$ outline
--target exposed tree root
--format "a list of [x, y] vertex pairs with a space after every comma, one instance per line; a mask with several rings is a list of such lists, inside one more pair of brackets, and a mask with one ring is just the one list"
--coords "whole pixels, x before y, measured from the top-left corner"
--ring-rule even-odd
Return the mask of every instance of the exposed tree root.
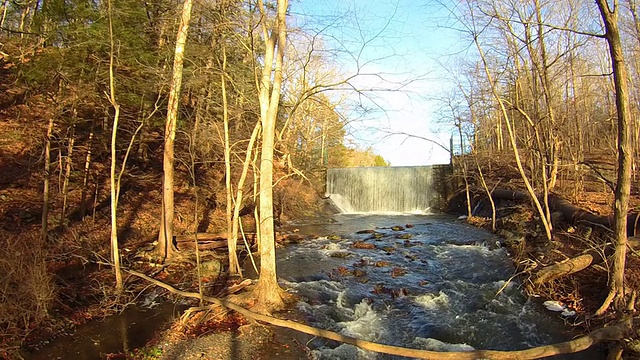
[[442, 352], [405, 348], [366, 341], [347, 336], [331, 331], [316, 328], [306, 325], [287, 320], [278, 319], [270, 316], [259, 314], [225, 300], [201, 295], [197, 293], [178, 290], [169, 285], [138, 272], [130, 270], [125, 270], [131, 274], [141, 278], [180, 296], [200, 299], [236, 311], [241, 314], [258, 321], [302, 332], [311, 335], [325, 338], [353, 345], [363, 349], [393, 355], [425, 359], [459, 359], [463, 360], [470, 359], [535, 359], [562, 354], [580, 352], [600, 342], [622, 340], [632, 329], [632, 317], [611, 326], [601, 328], [577, 339], [561, 343], [514, 351], [478, 350], [466, 352]]

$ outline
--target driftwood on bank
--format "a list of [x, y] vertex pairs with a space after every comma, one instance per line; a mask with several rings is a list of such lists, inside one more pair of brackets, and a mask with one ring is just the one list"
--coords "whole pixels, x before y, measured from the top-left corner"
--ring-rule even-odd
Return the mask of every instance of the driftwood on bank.
[[537, 359], [556, 355], [580, 352], [596, 344], [607, 341], [614, 341], [623, 339], [633, 328], [632, 317], [614, 325], [602, 328], [570, 341], [522, 350], [511, 351], [477, 350], [466, 352], [443, 352], [405, 348], [371, 342], [340, 334], [332, 331], [320, 329], [292, 321], [279, 319], [269, 316], [256, 313], [225, 300], [201, 295], [197, 293], [181, 291], [167, 284], [136, 271], [126, 270], [130, 274], [141, 278], [180, 296], [193, 298], [206, 301], [235, 311], [243, 315], [258, 321], [337, 341], [353, 345], [366, 350], [392, 355], [425, 359], [458, 359], [462, 360], [481, 359]]
[[571, 258], [559, 263], [547, 266], [537, 272], [533, 281], [534, 285], [539, 285], [580, 271], [595, 263], [599, 263], [603, 262], [602, 255], [595, 254], [595, 251], [591, 251], [572, 258]]
[[[580, 271], [592, 265], [603, 263], [606, 257], [612, 253], [613, 249], [610, 245], [601, 253], [592, 249], [584, 252], [584, 253], [556, 264], [550, 265], [543, 268], [537, 272], [533, 281], [534, 285], [539, 285]], [[640, 245], [639, 239], [634, 237], [628, 237], [628, 245], [632, 251]]]

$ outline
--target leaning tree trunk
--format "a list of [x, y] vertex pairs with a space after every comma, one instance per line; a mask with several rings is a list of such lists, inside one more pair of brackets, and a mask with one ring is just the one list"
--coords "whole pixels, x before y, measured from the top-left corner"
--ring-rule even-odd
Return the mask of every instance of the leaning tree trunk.
[[508, 133], [518, 170], [525, 184], [526, 189], [540, 216], [548, 240], [552, 239], [552, 232], [551, 224], [546, 217], [546, 213], [539, 201], [531, 184], [524, 170], [516, 141], [516, 135], [504, 102], [501, 98], [497, 91], [495, 83], [489, 69], [485, 54], [476, 36], [475, 43], [482, 60], [485, 74], [489, 83], [491, 90], [493, 96], [498, 103], [501, 111], [504, 118]]

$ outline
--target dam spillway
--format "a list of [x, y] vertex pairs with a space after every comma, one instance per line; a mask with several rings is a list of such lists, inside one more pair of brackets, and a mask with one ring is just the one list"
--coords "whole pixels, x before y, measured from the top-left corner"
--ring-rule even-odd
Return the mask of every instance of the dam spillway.
[[453, 189], [452, 180], [452, 169], [450, 165], [433, 165], [429, 166], [387, 167], [337, 168], [327, 170], [326, 195], [345, 213], [390, 212], [433, 212], [443, 208], [450, 193]]

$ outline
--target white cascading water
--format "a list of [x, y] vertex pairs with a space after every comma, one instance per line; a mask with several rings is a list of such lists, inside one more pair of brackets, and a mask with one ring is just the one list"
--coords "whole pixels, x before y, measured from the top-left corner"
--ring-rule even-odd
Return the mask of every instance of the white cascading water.
[[394, 212], [405, 213], [410, 212], [427, 213], [440, 205], [439, 201], [441, 194], [433, 189], [436, 182], [441, 181], [438, 177], [437, 169], [432, 166], [418, 166], [414, 167], [372, 167], [328, 169], [326, 195], [345, 213], [388, 212]]

